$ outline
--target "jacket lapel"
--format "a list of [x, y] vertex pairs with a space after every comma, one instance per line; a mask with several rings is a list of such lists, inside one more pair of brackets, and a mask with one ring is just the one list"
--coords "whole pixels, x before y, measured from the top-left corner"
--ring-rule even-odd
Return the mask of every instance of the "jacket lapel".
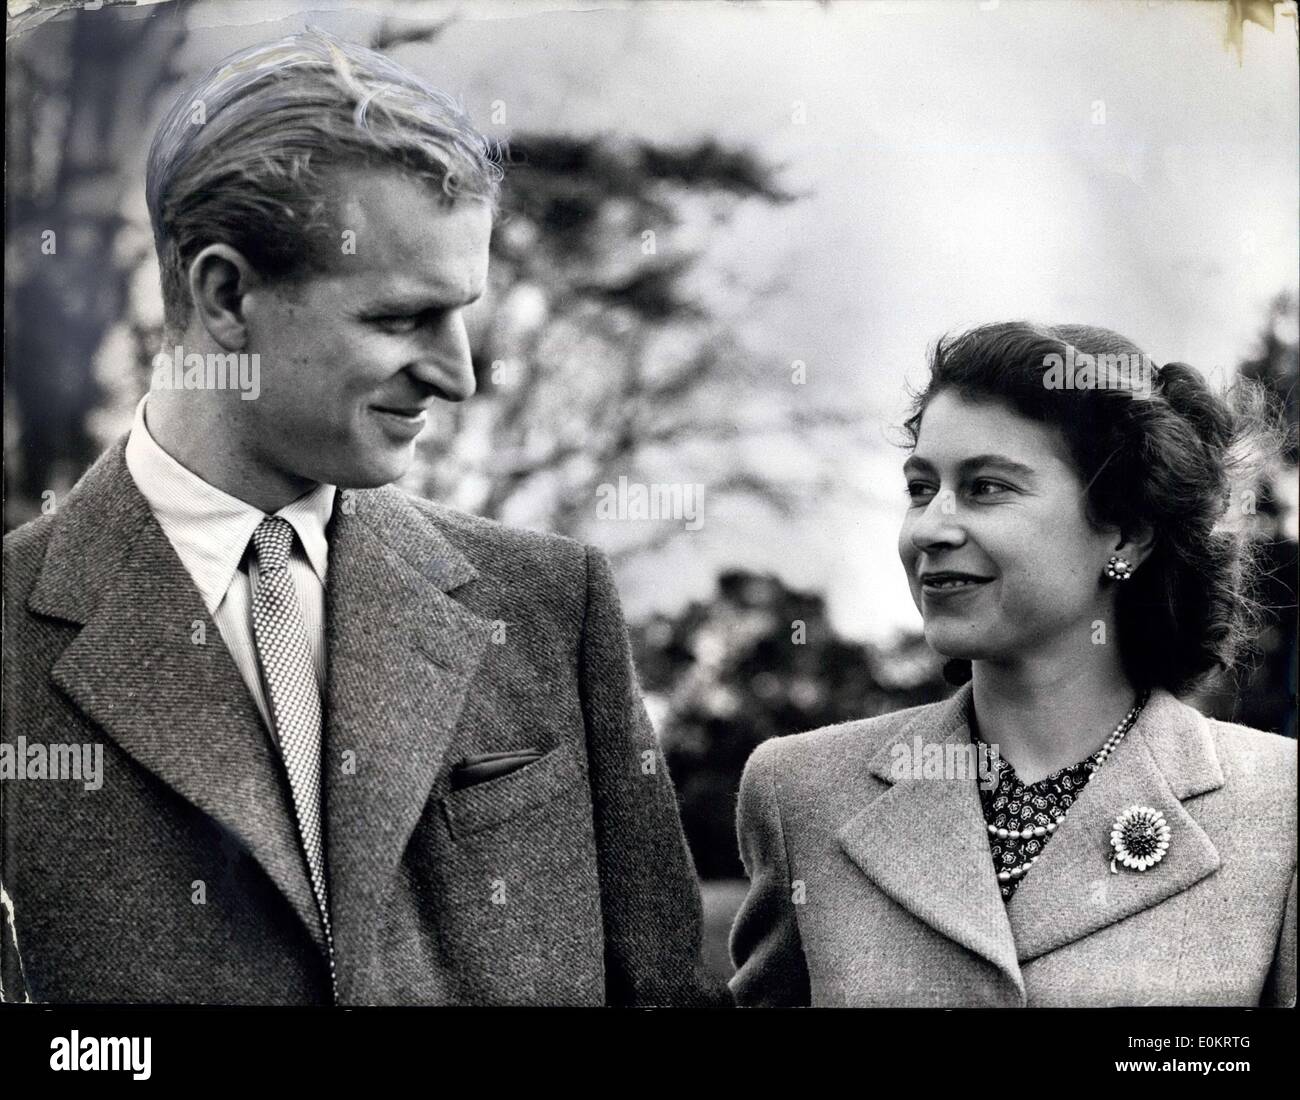
[[[1165, 691], [1155, 691], [1132, 730], [1071, 806], [1067, 818], [1006, 906], [1021, 962], [1029, 961], [1162, 902], [1214, 873], [1220, 865], [1219, 854], [1207, 835], [1183, 805], [1183, 800], [1221, 787], [1224, 781], [1206, 721], [1200, 714]], [[1110, 872], [1110, 832], [1117, 816], [1131, 806], [1148, 806], [1163, 813], [1171, 829], [1171, 843], [1164, 860], [1142, 873], [1119, 866], [1117, 875]]]
[[[975, 774], [929, 777], [912, 765], [924, 761], [924, 747], [948, 754], [947, 745], [965, 752], [970, 740], [967, 716], [971, 690], [967, 684], [939, 708], [937, 719], [911, 721], [871, 760], [870, 769], [888, 788], [839, 831], [840, 845], [863, 872], [889, 896], [935, 930], [991, 962], [1012, 983], [1021, 999], [1025, 993], [1012, 932], [993, 871]], [[895, 775], [895, 761], [907, 760], [906, 774]]]
[[374, 946], [382, 912], [403, 851], [427, 803], [469, 688], [493, 628], [491, 622], [467, 610], [447, 593], [475, 579], [475, 568], [401, 492], [387, 488], [340, 494], [331, 526], [326, 611], [329, 669], [326, 702], [325, 789], [331, 904], [342, 997], [357, 997]]
[[[81, 631], [52, 667], [51, 677], [73, 702], [132, 758], [187, 801], [214, 819], [249, 851], [289, 901], [322, 950], [324, 942], [291, 812], [281, 766], [255, 705], [198, 592], [125, 467], [123, 440], [105, 454], [75, 487], [57, 516], [40, 577], [28, 601], [30, 611], [82, 625]], [[193, 642], [195, 621], [203, 623], [204, 644]]]

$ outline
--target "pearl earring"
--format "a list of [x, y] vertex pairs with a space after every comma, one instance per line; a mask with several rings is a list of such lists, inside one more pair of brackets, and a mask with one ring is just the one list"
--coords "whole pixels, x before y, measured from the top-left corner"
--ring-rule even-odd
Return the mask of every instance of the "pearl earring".
[[1111, 555], [1104, 569], [1105, 576], [1113, 580], [1128, 580], [1133, 574], [1133, 566], [1127, 559], [1119, 555]]

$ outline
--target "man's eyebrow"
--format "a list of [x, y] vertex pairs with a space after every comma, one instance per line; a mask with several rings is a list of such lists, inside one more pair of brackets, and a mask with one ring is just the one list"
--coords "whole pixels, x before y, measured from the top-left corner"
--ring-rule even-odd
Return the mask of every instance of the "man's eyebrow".
[[399, 291], [381, 295], [371, 299], [364, 305], [363, 311], [373, 313], [416, 313], [440, 309], [464, 308], [479, 301], [485, 292], [485, 288], [477, 291], [470, 298], [445, 297], [433, 292], [407, 292]]

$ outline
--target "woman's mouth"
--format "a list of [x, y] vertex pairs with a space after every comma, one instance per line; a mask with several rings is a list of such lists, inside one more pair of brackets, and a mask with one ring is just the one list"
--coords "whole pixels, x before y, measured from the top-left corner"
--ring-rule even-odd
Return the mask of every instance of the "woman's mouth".
[[971, 591], [989, 582], [992, 578], [954, 571], [934, 571], [920, 575], [921, 590], [928, 595], [947, 595]]

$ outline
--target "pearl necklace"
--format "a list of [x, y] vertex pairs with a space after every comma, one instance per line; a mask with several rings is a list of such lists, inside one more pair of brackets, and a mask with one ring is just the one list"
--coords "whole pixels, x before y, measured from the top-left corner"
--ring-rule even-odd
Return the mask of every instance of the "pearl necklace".
[[[1092, 768], [1093, 775], [1115, 750], [1135, 723], [1150, 694], [1144, 692], [1110, 735], [1100, 750], [1095, 753]], [[1065, 816], [1061, 815], [1045, 826], [1028, 826], [1020, 830], [1009, 829], [988, 824], [987, 829], [990, 836], [1002, 840], [1027, 841], [1034, 838], [1041, 838], [1054, 833], [1065, 821]], [[997, 871], [997, 879], [1003, 883], [1021, 878], [1037, 860], [1041, 852], [1010, 871]]]

